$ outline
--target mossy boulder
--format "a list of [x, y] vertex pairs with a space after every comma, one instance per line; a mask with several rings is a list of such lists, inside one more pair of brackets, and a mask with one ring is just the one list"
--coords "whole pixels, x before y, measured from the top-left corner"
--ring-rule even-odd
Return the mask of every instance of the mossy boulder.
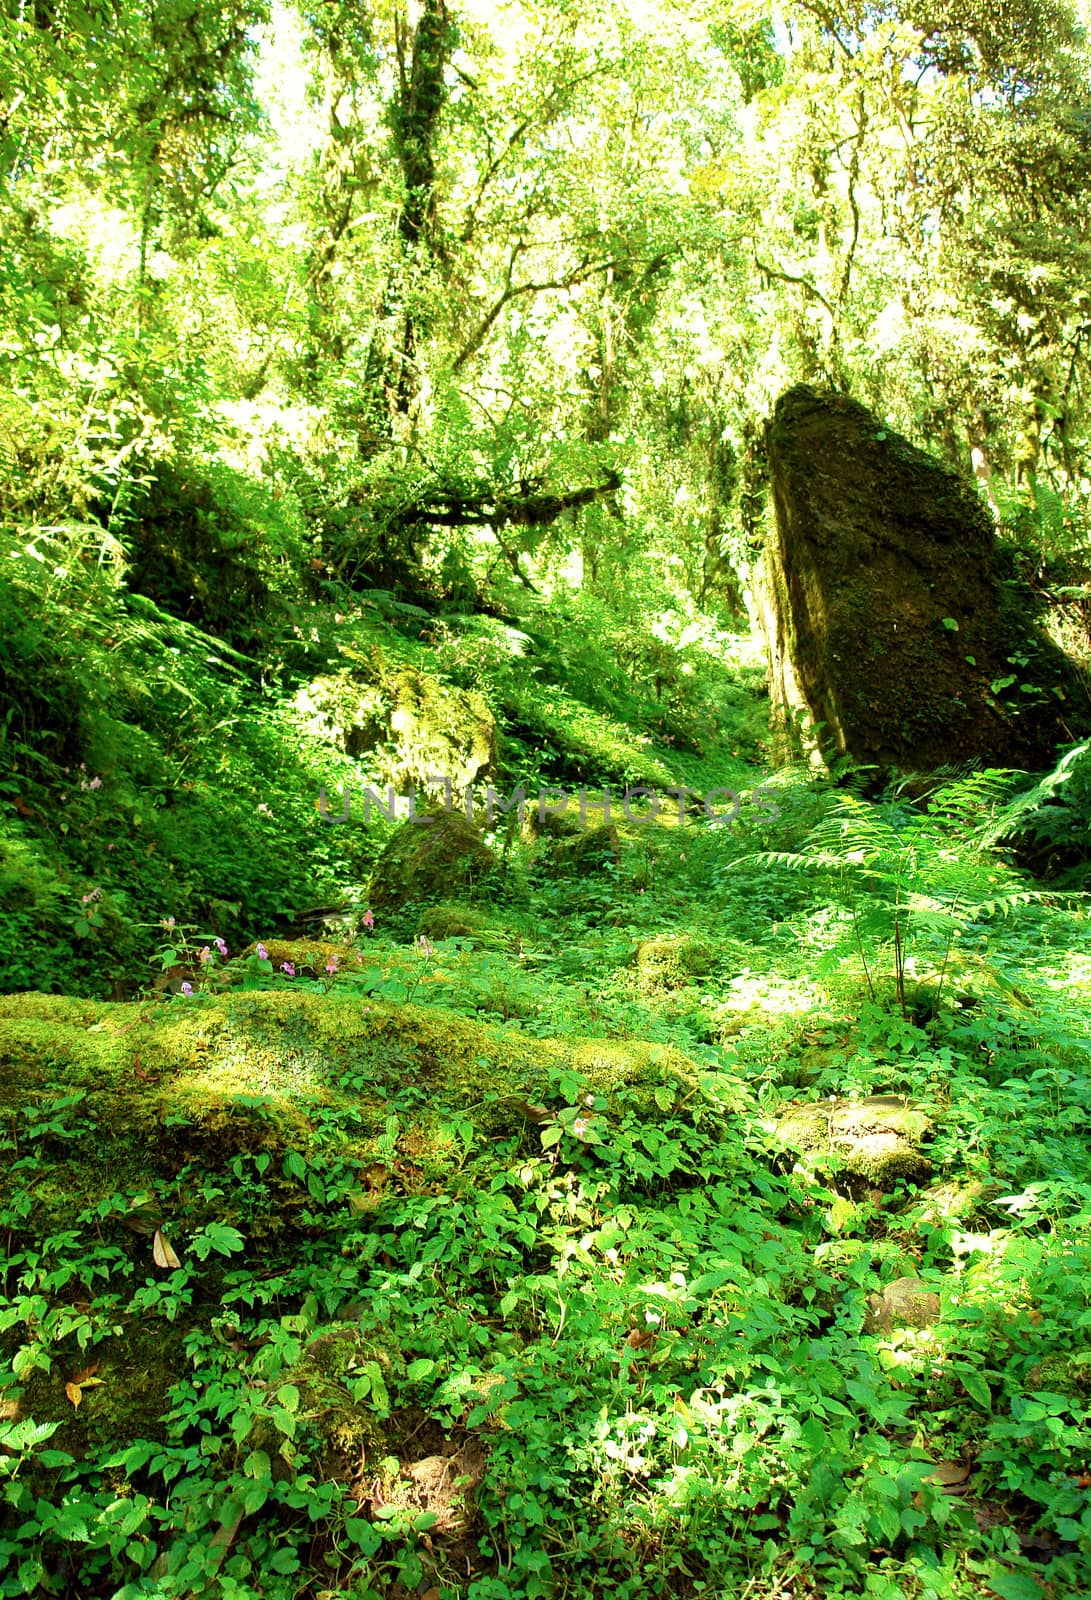
[[426, 907], [420, 916], [420, 932], [436, 942], [452, 938], [473, 939], [482, 932], [486, 925], [486, 919], [471, 907], [443, 903]]
[[[328, 975], [327, 969], [332, 962], [338, 970], [343, 971], [358, 963], [357, 951], [345, 943], [325, 940], [282, 940], [270, 939], [263, 942], [263, 947], [275, 971], [280, 971], [285, 963], [291, 965], [299, 976], [321, 978]], [[251, 945], [243, 952], [244, 956], [256, 954], [257, 943]]]
[[800, 1153], [814, 1169], [839, 1172], [885, 1192], [901, 1181], [925, 1182], [933, 1169], [920, 1145], [929, 1132], [928, 1118], [911, 1103], [897, 1096], [879, 1095], [860, 1100], [837, 1099], [792, 1105], [772, 1126], [777, 1142]]
[[481, 694], [443, 683], [425, 673], [401, 667], [390, 667], [378, 653], [352, 669], [316, 678], [296, 696], [296, 709], [313, 729], [352, 757], [369, 757], [378, 777], [401, 790], [410, 791], [436, 780], [449, 780], [453, 789], [462, 789], [495, 770], [497, 751], [496, 722]]
[[549, 859], [551, 867], [560, 875], [577, 875], [598, 872], [620, 863], [620, 842], [616, 827], [612, 824], [603, 824], [574, 834], [554, 839]]
[[1078, 671], [1036, 623], [1028, 593], [1020, 590], [996, 543], [990, 515], [972, 485], [949, 467], [917, 448], [856, 400], [800, 385], [780, 397], [766, 437], [777, 525], [752, 586], [771, 668], [771, 694], [781, 750], [792, 757], [807, 745], [800, 722], [815, 726], [817, 747], [827, 762], [845, 756], [883, 768], [925, 773], [971, 760], [1035, 770], [1051, 765], [1055, 748], [1083, 735], [1090, 721]]
[[888, 1284], [880, 1293], [869, 1296], [864, 1325], [864, 1332], [888, 1335], [896, 1328], [927, 1328], [940, 1319], [942, 1299], [931, 1285], [917, 1277], [903, 1276]]
[[400, 826], [391, 837], [373, 869], [370, 891], [371, 906], [377, 911], [395, 910], [410, 902], [445, 901], [453, 894], [470, 898], [494, 881], [499, 862], [474, 825], [459, 811], [427, 813]]
[[1079, 1400], [1085, 1405], [1091, 1405], [1091, 1367], [1086, 1362], [1057, 1351], [1047, 1356], [1028, 1371], [1024, 1383], [1027, 1392], [1045, 1392], [1064, 1396]]
[[681, 988], [712, 971], [717, 963], [717, 951], [710, 942], [687, 935], [645, 939], [638, 944], [635, 956], [639, 985], [648, 994]]
[[[213, 1170], [239, 1153], [269, 1152], [276, 1165], [290, 1149], [304, 1157], [331, 1144], [365, 1168], [372, 1160], [394, 1097], [409, 1083], [422, 1099], [415, 1142], [417, 1162], [437, 1172], [463, 1162], [444, 1132], [451, 1107], [471, 1107], [476, 1127], [490, 1135], [523, 1129], [525, 1103], [555, 1100], [557, 1075], [572, 1072], [598, 1094], [635, 1093], [640, 1110], [657, 1117], [654, 1087], [675, 1082], [683, 1096], [698, 1086], [697, 1068], [673, 1047], [638, 1041], [529, 1038], [438, 1009], [375, 1003], [334, 987], [327, 995], [287, 983], [274, 989], [128, 1004], [32, 995], [0, 997], [0, 1072], [6, 1112], [16, 1123], [42, 1129], [55, 1175], [36, 1184], [35, 1193], [47, 1209], [81, 1208], [89, 1197], [128, 1187], [134, 1193], [198, 1160]], [[13, 1187], [11, 1171], [0, 1170], [0, 1193]]]

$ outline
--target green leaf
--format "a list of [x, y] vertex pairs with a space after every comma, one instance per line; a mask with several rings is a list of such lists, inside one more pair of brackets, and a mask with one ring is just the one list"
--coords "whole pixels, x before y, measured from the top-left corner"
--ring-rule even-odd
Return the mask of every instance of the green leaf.
[[245, 1248], [245, 1239], [238, 1229], [226, 1224], [218, 1223], [209, 1223], [203, 1231], [212, 1249], [226, 1256], [239, 1252]]
[[287, 1410], [293, 1413], [298, 1411], [300, 1398], [299, 1391], [295, 1384], [287, 1383], [279, 1387], [276, 1393], [277, 1401]]
[[994, 1564], [991, 1569], [987, 1580], [992, 1593], [1000, 1600], [1043, 1600], [1044, 1591], [1042, 1585], [1028, 1574], [1011, 1571]]
[[380, 1549], [382, 1542], [381, 1538], [368, 1519], [357, 1517], [348, 1517], [345, 1523], [345, 1533], [361, 1550], [365, 1556], [371, 1556]]
[[970, 1397], [985, 1410], [992, 1411], [992, 1398], [989, 1385], [977, 1370], [962, 1362], [952, 1363], [952, 1370], [959, 1378]]
[[959, 632], [959, 625], [957, 620], [950, 617], [943, 617], [941, 621], [943, 628], [950, 632]]
[[418, 1358], [410, 1363], [407, 1368], [406, 1377], [412, 1382], [420, 1381], [431, 1376], [436, 1371], [436, 1361], [426, 1358]]

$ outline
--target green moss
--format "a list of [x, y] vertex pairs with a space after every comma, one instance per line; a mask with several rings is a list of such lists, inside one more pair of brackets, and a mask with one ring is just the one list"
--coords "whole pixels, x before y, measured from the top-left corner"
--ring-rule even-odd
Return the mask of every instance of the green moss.
[[675, 937], [660, 937], [643, 941], [637, 946], [636, 965], [640, 986], [645, 993], [652, 993], [684, 987], [694, 979], [708, 974], [716, 964], [717, 952], [709, 942], [690, 936], [684, 935]]
[[459, 1107], [487, 1134], [522, 1130], [524, 1102], [554, 1096], [557, 1074], [573, 1072], [605, 1094], [670, 1080], [693, 1087], [696, 1067], [672, 1047], [636, 1041], [576, 1041], [527, 1038], [439, 1009], [375, 1004], [347, 991], [326, 994], [287, 988], [146, 1005], [98, 1003], [39, 996], [0, 997], [0, 1063], [10, 1115], [37, 1115], [75, 1090], [84, 1095], [66, 1114], [72, 1137], [60, 1136], [50, 1145], [65, 1176], [58, 1186], [57, 1205], [64, 1210], [127, 1181], [135, 1190], [196, 1160], [214, 1170], [236, 1154], [265, 1150], [278, 1161], [290, 1149], [305, 1157], [333, 1142], [344, 1159], [369, 1160], [385, 1127], [391, 1101], [408, 1085], [427, 1102], [419, 1117], [418, 1139], [438, 1139], [429, 1161], [454, 1168], [460, 1156], [441, 1129], [451, 1107]]
[[473, 825], [457, 811], [432, 814], [428, 821], [410, 821], [395, 831], [375, 866], [370, 889], [371, 904], [375, 910], [391, 911], [411, 902], [447, 899], [452, 892], [471, 897], [493, 881], [498, 862]]

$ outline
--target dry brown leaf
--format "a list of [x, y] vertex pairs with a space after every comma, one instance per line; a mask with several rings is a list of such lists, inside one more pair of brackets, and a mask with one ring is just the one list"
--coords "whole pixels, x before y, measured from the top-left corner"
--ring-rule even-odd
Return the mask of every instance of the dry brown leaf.
[[934, 1470], [923, 1481], [937, 1486], [946, 1494], [960, 1494], [965, 1492], [968, 1485], [970, 1469], [964, 1462], [946, 1461], [937, 1464]]
[[20, 1420], [21, 1412], [18, 1401], [14, 1399], [2, 1399], [0, 1403], [0, 1422], [14, 1422]]
[[543, 1105], [520, 1101], [518, 1107], [529, 1121], [536, 1123], [548, 1123], [555, 1120], [555, 1113]]
[[83, 1395], [82, 1388], [77, 1384], [73, 1382], [69, 1382], [65, 1384], [65, 1392], [67, 1397], [75, 1409], [82, 1403]]
[[180, 1260], [170, 1244], [160, 1230], [156, 1228], [153, 1240], [153, 1259], [156, 1265], [165, 1268], [180, 1268]]
[[654, 1343], [657, 1337], [657, 1330], [653, 1327], [636, 1327], [630, 1330], [625, 1342], [630, 1347], [636, 1349], [643, 1349]]

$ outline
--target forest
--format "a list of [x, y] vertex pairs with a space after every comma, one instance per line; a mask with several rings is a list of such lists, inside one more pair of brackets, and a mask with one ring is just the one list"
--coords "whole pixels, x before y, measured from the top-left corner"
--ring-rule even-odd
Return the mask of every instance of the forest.
[[2, 0], [0, 56], [0, 1595], [56, 1600], [1079, 1600], [1091, 1586], [1091, 0]]

